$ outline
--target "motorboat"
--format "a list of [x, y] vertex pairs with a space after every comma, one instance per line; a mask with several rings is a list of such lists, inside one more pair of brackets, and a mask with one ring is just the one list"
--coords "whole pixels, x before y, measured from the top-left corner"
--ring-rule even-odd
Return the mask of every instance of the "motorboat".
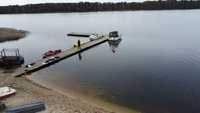
[[97, 39], [99, 37], [97, 35], [93, 34], [89, 36], [90, 41], [93, 41]]
[[109, 39], [107, 40], [112, 41], [120, 41], [121, 39], [121, 37], [109, 37]]
[[113, 31], [109, 33], [109, 37], [108, 40], [111, 41], [117, 41], [121, 40], [121, 37], [118, 33], [118, 31]]

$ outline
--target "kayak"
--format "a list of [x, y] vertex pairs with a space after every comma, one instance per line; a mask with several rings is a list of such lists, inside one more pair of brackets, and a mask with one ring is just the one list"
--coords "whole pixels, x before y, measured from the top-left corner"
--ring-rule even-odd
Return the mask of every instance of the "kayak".
[[1, 87], [0, 90], [0, 100], [6, 99], [7, 98], [16, 94], [16, 90], [9, 87]]

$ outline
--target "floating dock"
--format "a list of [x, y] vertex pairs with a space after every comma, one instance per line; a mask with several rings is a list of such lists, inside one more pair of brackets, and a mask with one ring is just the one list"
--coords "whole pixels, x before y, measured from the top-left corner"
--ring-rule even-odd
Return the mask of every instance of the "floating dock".
[[71, 36], [84, 37], [90, 37], [92, 35], [98, 35], [94, 33], [83, 33], [71, 32], [72, 33], [68, 33], [67, 36]]
[[[41, 59], [31, 64], [34, 64], [30, 67], [23, 66], [17, 70], [17, 72], [13, 75], [16, 77], [20, 77], [20, 76], [32, 73], [47, 67], [56, 63], [69, 57], [77, 54], [88, 49], [105, 42], [108, 41], [108, 37], [106, 36], [102, 36], [97, 39], [92, 41], [88, 41], [88, 42], [81, 44], [81, 46], [79, 47], [73, 47], [62, 52], [54, 56], [57, 59], [52, 60], [49, 58]], [[80, 35], [84, 36], [82, 35], [87, 36], [84, 34], [80, 34]], [[51, 60], [51, 61], [47, 63], [48, 62], [45, 62], [49, 60]], [[78, 34], [75, 35], [78, 36]]]

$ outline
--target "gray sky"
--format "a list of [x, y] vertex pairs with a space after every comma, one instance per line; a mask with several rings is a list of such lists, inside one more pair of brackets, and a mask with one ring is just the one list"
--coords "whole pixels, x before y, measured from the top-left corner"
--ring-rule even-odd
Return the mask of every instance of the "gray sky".
[[120, 2], [122, 1], [131, 2], [135, 1], [133, 2], [140, 2], [144, 0], [0, 0], [0, 6], [11, 5], [17, 5], [15, 4], [21, 5], [28, 4], [33, 3], [31, 4], [40, 3], [45, 3], [49, 2], [47, 3], [63, 2], [78, 2], [82, 1], [97, 2]]

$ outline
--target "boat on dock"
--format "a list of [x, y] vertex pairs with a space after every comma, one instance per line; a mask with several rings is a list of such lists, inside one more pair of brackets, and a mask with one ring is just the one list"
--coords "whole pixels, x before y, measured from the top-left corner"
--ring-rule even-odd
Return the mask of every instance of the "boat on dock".
[[1, 87], [0, 90], [0, 100], [2, 100], [12, 96], [16, 94], [16, 90], [9, 87]]
[[58, 54], [62, 52], [62, 50], [60, 49], [56, 50], [50, 50], [47, 52], [43, 54], [43, 59], [46, 58], [57, 55]]
[[90, 41], [92, 41], [98, 39], [98, 36], [94, 35], [90, 35], [89, 37]]
[[84, 51], [98, 45], [108, 41], [112, 41], [109, 43], [113, 42], [114, 44], [116, 43], [120, 43], [121, 36], [120, 39], [117, 31], [112, 31], [114, 32], [110, 32], [109, 35], [93, 34], [95, 33], [88, 34], [74, 33], [69, 33], [68, 36], [90, 36], [88, 37], [93, 39], [83, 43], [81, 43], [79, 39], [78, 41], [78, 45], [75, 45], [72, 47], [63, 51], [57, 51], [59, 52], [51, 51], [50, 51], [44, 54], [44, 58], [38, 60], [30, 64], [23, 66], [16, 71], [13, 76], [17, 77], [21, 77], [20, 76], [35, 72], [42, 69], [59, 62], [60, 61], [77, 54], [79, 54]]
[[75, 55], [88, 49], [98, 45], [107, 41], [108, 41], [108, 37], [106, 36], [99, 35], [99, 37], [96, 37], [98, 38], [92, 41], [85, 42], [80, 44], [80, 47], [73, 47], [66, 50], [60, 52], [60, 53], [53, 56], [41, 59], [38, 59], [40, 60], [34, 62], [33, 64], [28, 64], [30, 65], [23, 66], [17, 70], [16, 71], [13, 76], [18, 77], [37, 71], [54, 64], [71, 56]]

